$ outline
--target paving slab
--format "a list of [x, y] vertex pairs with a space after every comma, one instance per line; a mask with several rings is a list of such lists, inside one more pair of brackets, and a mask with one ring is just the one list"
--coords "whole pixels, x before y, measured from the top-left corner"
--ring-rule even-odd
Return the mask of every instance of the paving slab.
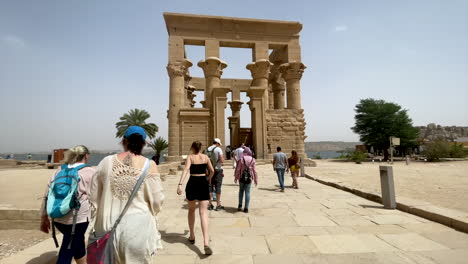
[[382, 234], [376, 235], [388, 243], [403, 251], [419, 251], [440, 250], [444, 250], [449, 248], [444, 246], [422, 236], [418, 234], [414, 233], [405, 233], [401, 234]]
[[[384, 210], [381, 205], [305, 178], [299, 178], [300, 190], [287, 188], [285, 193], [278, 192], [276, 176], [269, 165], [258, 165], [259, 183], [258, 188], [253, 188], [249, 213], [237, 212], [237, 197], [238, 186], [231, 184], [232, 169], [226, 168], [223, 202], [226, 211], [209, 211], [209, 226], [210, 242], [215, 254], [208, 257], [203, 255], [203, 241], [199, 216], [197, 212], [195, 228], [196, 243], [192, 245], [188, 243], [187, 207], [184, 197], [175, 195], [179, 176], [169, 176], [163, 183], [167, 200], [158, 218], [164, 249], [158, 251], [154, 259], [154, 263], [217, 263], [256, 264], [260, 263], [301, 264], [319, 263], [324, 264], [353, 263], [364, 264], [368, 263], [377, 264], [389, 263], [416, 264], [463, 263], [468, 253], [467, 241], [468, 235], [439, 224], [396, 210]], [[3, 259], [0, 263], [54, 263], [56, 251], [51, 240], [46, 240], [37, 247], [28, 249], [9, 258]]]
[[316, 247], [312, 241], [306, 236], [297, 236], [275, 235], [265, 237], [268, 243], [269, 247], [272, 254], [306, 254], [319, 253]]
[[376, 236], [371, 234], [352, 234], [348, 235], [331, 235], [313, 236], [309, 236], [314, 243], [317, 247], [320, 253], [327, 254], [336, 254], [359, 253], [380, 252], [384, 252], [397, 251], [397, 249], [389, 244], [380, 239]]

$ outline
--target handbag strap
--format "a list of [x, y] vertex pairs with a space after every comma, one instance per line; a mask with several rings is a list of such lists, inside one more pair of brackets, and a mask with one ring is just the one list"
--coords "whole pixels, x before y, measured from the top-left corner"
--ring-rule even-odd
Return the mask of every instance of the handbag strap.
[[120, 222], [123, 217], [130, 206], [131, 203], [138, 191], [145, 178], [148, 173], [150, 165], [150, 160], [146, 159], [143, 169], [142, 173], [140, 176], [133, 189], [123, 210], [114, 224], [111, 230], [112, 231], [115, 229]]

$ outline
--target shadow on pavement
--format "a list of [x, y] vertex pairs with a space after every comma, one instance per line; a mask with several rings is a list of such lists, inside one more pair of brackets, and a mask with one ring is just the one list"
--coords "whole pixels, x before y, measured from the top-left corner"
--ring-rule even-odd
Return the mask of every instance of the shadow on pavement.
[[26, 264], [52, 264], [56, 263], [57, 259], [57, 252], [55, 251], [52, 251], [44, 253], [43, 254], [28, 261]]
[[387, 210], [389, 209], [384, 208], [383, 204], [382, 206], [370, 205], [366, 205], [360, 204], [359, 206], [363, 207], [364, 208], [373, 208], [378, 209]]
[[204, 254], [196, 245], [192, 244], [188, 241], [188, 235], [187, 237], [188, 232], [186, 229], [183, 234], [179, 233], [168, 233], [165, 231], [160, 231], [162, 239], [162, 240], [166, 242], [166, 243], [173, 244], [178, 243], [183, 244], [188, 248], [194, 252], [202, 259], [209, 257]]

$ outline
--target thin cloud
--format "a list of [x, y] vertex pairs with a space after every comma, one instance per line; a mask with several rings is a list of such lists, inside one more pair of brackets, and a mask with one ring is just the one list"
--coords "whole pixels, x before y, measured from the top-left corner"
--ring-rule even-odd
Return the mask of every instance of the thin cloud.
[[10, 47], [17, 48], [24, 48], [26, 45], [25, 41], [19, 37], [17, 36], [11, 35], [7, 35], [2, 37], [2, 42], [6, 45]]
[[345, 25], [340, 25], [335, 27], [335, 31], [339, 32], [340, 31], [347, 31], [348, 29], [349, 28]]

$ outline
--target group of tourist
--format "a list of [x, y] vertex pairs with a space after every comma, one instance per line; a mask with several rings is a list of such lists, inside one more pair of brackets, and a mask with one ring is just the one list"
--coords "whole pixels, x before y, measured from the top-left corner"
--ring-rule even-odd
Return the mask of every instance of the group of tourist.
[[[53, 237], [58, 247], [58, 243], [55, 237], [55, 227], [63, 234], [57, 263], [71, 263], [73, 258], [77, 264], [110, 263], [151, 263], [151, 258], [161, 247], [161, 236], [157, 228], [157, 216], [164, 200], [163, 190], [156, 163], [142, 156], [142, 151], [146, 141], [146, 133], [142, 127], [132, 126], [127, 129], [122, 141], [124, 152], [105, 157], [95, 169], [86, 165], [90, 155], [89, 150], [82, 144], [66, 151], [65, 162], [49, 180], [41, 209], [41, 231], [48, 233], [52, 229]], [[188, 207], [189, 243], [195, 244], [195, 211], [198, 206], [201, 223], [205, 255], [210, 255], [214, 253], [209, 244], [208, 225], [208, 210], [223, 210], [222, 198], [223, 168], [224, 158], [221, 140], [217, 138], [202, 154], [202, 142], [194, 141], [191, 146], [191, 154], [186, 158], [185, 167], [177, 187], [177, 194], [182, 196], [184, 183]], [[232, 150], [234, 173], [234, 183], [239, 184], [239, 197], [237, 210], [249, 213], [250, 194], [251, 184], [258, 185], [258, 177], [256, 169], [256, 162], [251, 149], [243, 144]], [[284, 193], [284, 173], [290, 171], [293, 179], [293, 188], [298, 188], [297, 182], [300, 160], [294, 150], [289, 160], [279, 147], [273, 157], [273, 166], [278, 176], [280, 190]], [[87, 249], [85, 243], [85, 232], [90, 229]], [[145, 232], [141, 232], [141, 227], [145, 227]]]

